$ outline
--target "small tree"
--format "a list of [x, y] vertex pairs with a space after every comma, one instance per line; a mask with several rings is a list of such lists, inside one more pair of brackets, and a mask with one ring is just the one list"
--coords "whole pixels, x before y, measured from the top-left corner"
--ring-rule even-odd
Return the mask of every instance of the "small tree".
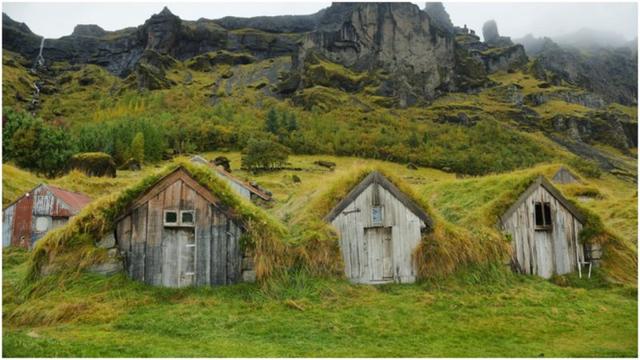
[[294, 113], [289, 113], [286, 117], [287, 119], [285, 127], [288, 132], [292, 132], [296, 130], [298, 130], [298, 126], [296, 117]]
[[131, 157], [139, 162], [139, 164], [144, 164], [145, 153], [144, 151], [145, 147], [144, 140], [144, 136], [142, 132], [137, 132], [132, 141], [131, 146]]
[[277, 110], [276, 112], [275, 108], [271, 108], [267, 114], [266, 120], [265, 123], [265, 131], [269, 132], [273, 134], [278, 134], [279, 124]]
[[276, 142], [269, 139], [257, 139], [251, 138], [242, 153], [242, 167], [251, 170], [267, 170], [281, 167], [286, 164], [290, 150], [288, 148]]

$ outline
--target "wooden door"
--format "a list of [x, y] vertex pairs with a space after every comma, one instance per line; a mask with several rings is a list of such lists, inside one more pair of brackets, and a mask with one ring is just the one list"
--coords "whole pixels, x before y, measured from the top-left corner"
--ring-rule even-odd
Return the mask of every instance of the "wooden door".
[[195, 266], [196, 250], [195, 233], [194, 228], [165, 228], [162, 247], [163, 254], [162, 275], [162, 282], [164, 286], [171, 287], [185, 287], [195, 285]]
[[545, 278], [549, 278], [554, 274], [553, 259], [553, 244], [551, 232], [547, 231], [536, 231], [535, 235], [536, 257], [537, 275]]
[[371, 273], [371, 281], [385, 281], [393, 278], [392, 238], [391, 231], [391, 227], [373, 227], [365, 229], [365, 241], [367, 245], [369, 257], [369, 261]]

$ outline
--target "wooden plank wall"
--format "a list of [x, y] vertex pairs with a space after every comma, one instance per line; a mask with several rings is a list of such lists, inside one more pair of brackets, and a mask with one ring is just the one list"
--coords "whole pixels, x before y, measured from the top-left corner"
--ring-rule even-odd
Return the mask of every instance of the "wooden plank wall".
[[[116, 236], [120, 250], [125, 259], [125, 268], [130, 277], [148, 284], [170, 287], [179, 287], [191, 282], [181, 281], [181, 270], [191, 268], [195, 273], [194, 285], [221, 285], [235, 283], [241, 280], [241, 263], [242, 255], [239, 242], [243, 229], [183, 181], [179, 179], [163, 191], [152, 197], [118, 222], [116, 229]], [[174, 229], [192, 229], [195, 234], [195, 253], [194, 264], [182, 264], [180, 258], [187, 259], [182, 254], [177, 237], [177, 232], [163, 226], [164, 210], [195, 210], [196, 228], [180, 227]]]
[[[372, 245], [379, 243], [367, 239], [365, 235], [365, 228], [376, 227], [372, 224], [371, 211], [374, 198], [374, 188], [378, 188], [380, 205], [384, 207], [383, 224], [379, 227], [390, 227], [392, 235], [392, 253], [393, 281], [404, 283], [414, 282], [416, 277], [416, 271], [411, 254], [421, 240], [421, 228], [425, 226], [424, 222], [414, 214], [389, 192], [382, 187], [371, 184], [339, 215], [332, 221], [332, 225], [337, 229], [340, 237], [340, 245], [345, 265], [345, 274], [352, 282], [361, 283], [376, 283], [376, 274], [381, 273], [382, 269], [373, 268], [375, 263], [382, 267], [383, 259], [377, 259], [375, 254], [383, 254], [383, 249], [372, 248]], [[380, 242], [380, 246], [384, 245]]]
[[[504, 230], [511, 235], [513, 247], [513, 258], [517, 263], [521, 271], [526, 274], [533, 274], [548, 278], [555, 274], [566, 274], [577, 270], [577, 260], [582, 261], [584, 256], [583, 248], [578, 241], [578, 235], [583, 225], [554, 197], [541, 186], [533, 192], [509, 218], [504, 220], [503, 225]], [[534, 202], [549, 202], [552, 214], [552, 231], [535, 231]]]

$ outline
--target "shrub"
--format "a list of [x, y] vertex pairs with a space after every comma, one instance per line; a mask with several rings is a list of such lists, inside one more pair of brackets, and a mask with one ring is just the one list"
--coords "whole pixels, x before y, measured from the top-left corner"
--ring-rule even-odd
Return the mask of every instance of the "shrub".
[[13, 160], [19, 166], [49, 177], [54, 177], [62, 173], [69, 158], [75, 151], [76, 146], [73, 140], [69, 135], [67, 130], [58, 126], [47, 125], [41, 118], [35, 118], [27, 113], [14, 111], [7, 107], [3, 113], [3, 151], [5, 160]]
[[251, 170], [267, 170], [281, 167], [286, 164], [290, 150], [288, 148], [274, 141], [267, 139], [254, 139], [256, 138], [250, 140], [245, 148], [242, 152], [242, 167]]

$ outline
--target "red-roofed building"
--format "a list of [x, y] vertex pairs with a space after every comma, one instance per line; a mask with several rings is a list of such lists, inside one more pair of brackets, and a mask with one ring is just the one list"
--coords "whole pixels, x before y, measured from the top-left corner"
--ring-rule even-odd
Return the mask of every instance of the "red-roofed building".
[[3, 211], [3, 246], [16, 246], [28, 248], [32, 248], [35, 242], [51, 230], [65, 224], [73, 216], [80, 212], [91, 200], [88, 196], [49, 185], [41, 184], [36, 187], [6, 207]]

